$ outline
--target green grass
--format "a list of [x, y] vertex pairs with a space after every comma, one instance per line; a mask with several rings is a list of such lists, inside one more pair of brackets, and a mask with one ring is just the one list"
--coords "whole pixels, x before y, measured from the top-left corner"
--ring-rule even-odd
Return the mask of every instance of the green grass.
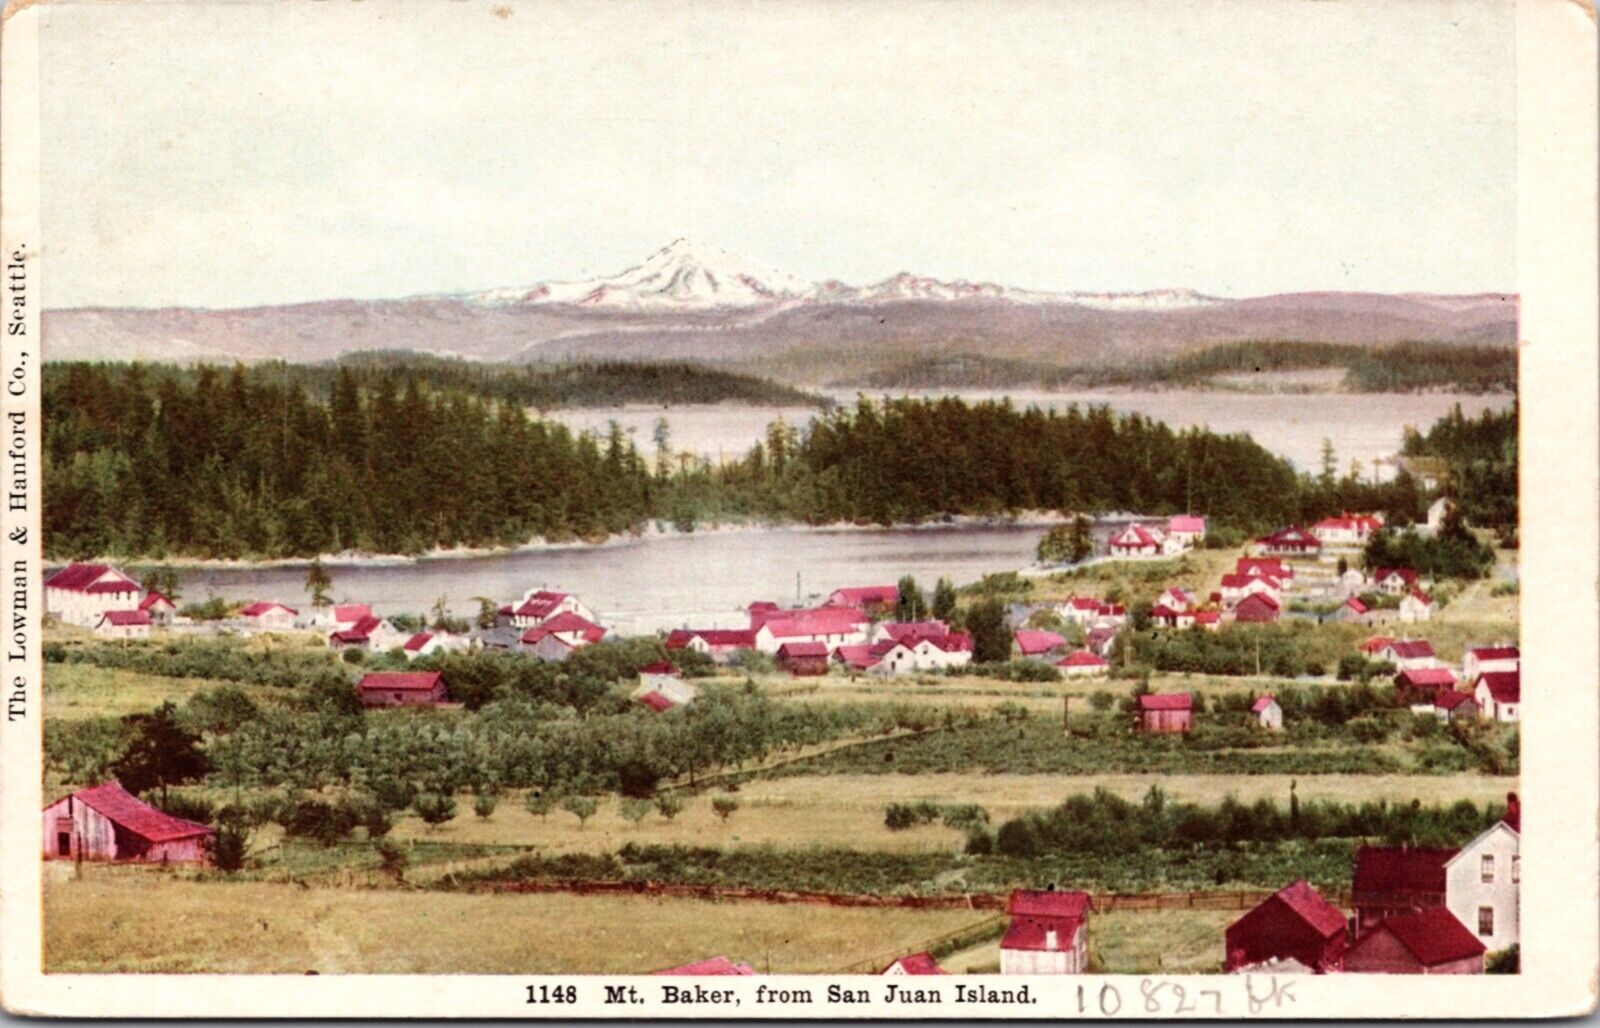
[[198, 692], [224, 685], [237, 687], [258, 704], [284, 699], [285, 690], [264, 686], [241, 685], [207, 678], [177, 678], [75, 663], [51, 663], [46, 666], [44, 677], [45, 715], [49, 719], [76, 720], [97, 717], [120, 717], [135, 713], [145, 713], [167, 701], [182, 705]]

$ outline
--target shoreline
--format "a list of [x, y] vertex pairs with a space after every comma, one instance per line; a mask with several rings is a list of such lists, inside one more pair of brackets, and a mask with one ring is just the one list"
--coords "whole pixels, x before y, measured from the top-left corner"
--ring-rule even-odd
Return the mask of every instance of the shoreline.
[[[514, 546], [437, 548], [418, 554], [374, 554], [349, 551], [312, 557], [291, 557], [254, 560], [245, 558], [117, 557], [98, 555], [87, 561], [138, 567], [170, 566], [175, 569], [243, 571], [309, 567], [316, 558], [327, 568], [361, 568], [411, 566], [429, 562], [507, 557], [525, 553], [595, 549], [701, 536], [789, 532], [815, 534], [870, 532], [945, 531], [1007, 527], [1043, 529], [1062, 522], [1058, 515], [1043, 511], [1027, 511], [1012, 515], [954, 515], [936, 520], [869, 526], [842, 521], [815, 526], [797, 522], [726, 522], [683, 532], [664, 522], [653, 520], [637, 531], [614, 534], [595, 542], [575, 541], [552, 542], [538, 537]], [[47, 559], [43, 563], [48, 571], [68, 564], [67, 560]]]

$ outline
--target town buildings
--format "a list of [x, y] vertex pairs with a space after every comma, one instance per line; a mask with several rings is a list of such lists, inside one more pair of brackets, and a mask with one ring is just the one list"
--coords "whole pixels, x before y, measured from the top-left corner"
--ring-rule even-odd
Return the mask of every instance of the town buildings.
[[92, 628], [101, 622], [103, 615], [112, 611], [137, 611], [143, 590], [134, 580], [110, 565], [73, 563], [49, 575], [45, 580], [45, 610], [47, 614], [67, 623]]

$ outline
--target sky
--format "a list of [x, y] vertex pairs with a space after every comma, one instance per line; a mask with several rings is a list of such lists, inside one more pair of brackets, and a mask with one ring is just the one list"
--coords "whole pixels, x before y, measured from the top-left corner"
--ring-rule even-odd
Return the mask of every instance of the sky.
[[1515, 290], [1514, 22], [1511, 4], [1438, 0], [1255, 0], [1147, 3], [913, 2], [480, 2], [185, 3], [59, 0], [42, 8], [44, 293], [47, 306], [235, 306], [464, 291], [615, 274], [682, 236], [808, 279], [868, 283], [902, 271], [1039, 289], [1126, 291], [1184, 286], [1227, 297], [1305, 290], [1476, 292]]

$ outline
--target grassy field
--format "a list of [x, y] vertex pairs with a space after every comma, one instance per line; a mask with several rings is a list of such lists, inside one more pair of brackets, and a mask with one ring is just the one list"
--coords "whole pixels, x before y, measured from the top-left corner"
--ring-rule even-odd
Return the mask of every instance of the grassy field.
[[[1092, 965], [1103, 974], [1164, 973], [1205, 973], [1219, 970], [1223, 961], [1223, 932], [1226, 926], [1241, 915], [1240, 911], [1169, 910], [1165, 911], [1116, 911], [1091, 915], [1088, 922], [1088, 940]], [[951, 973], [997, 973], [1000, 959], [1000, 942], [998, 938], [942, 958], [941, 966]]]
[[1194, 550], [1172, 559], [1145, 561], [1106, 561], [1075, 571], [1030, 579], [1035, 586], [1023, 599], [1029, 601], [1056, 601], [1075, 595], [1103, 596], [1115, 588], [1124, 601], [1133, 604], [1151, 601], [1170, 585], [1179, 585], [1203, 597], [1215, 589], [1222, 574], [1231, 571], [1241, 552], [1235, 549], [1219, 550]]
[[[118, 717], [134, 713], [146, 713], [168, 700], [181, 704], [200, 691], [228, 684], [203, 678], [170, 678], [117, 669], [107, 669], [85, 664], [52, 663], [46, 666], [44, 677], [45, 712], [47, 718], [70, 720], [102, 716]], [[268, 686], [236, 686], [256, 702], [282, 700], [286, 691]]]
[[291, 885], [183, 881], [150, 869], [90, 867], [82, 880], [72, 880], [70, 866], [51, 864], [45, 890], [44, 968], [49, 972], [396, 973], [640, 973], [720, 954], [751, 963], [758, 971], [778, 973], [828, 972], [860, 961], [918, 951], [932, 940], [984, 918], [969, 910], [933, 911], [738, 904], [638, 897], [421, 893], [394, 890], [304, 889]]

